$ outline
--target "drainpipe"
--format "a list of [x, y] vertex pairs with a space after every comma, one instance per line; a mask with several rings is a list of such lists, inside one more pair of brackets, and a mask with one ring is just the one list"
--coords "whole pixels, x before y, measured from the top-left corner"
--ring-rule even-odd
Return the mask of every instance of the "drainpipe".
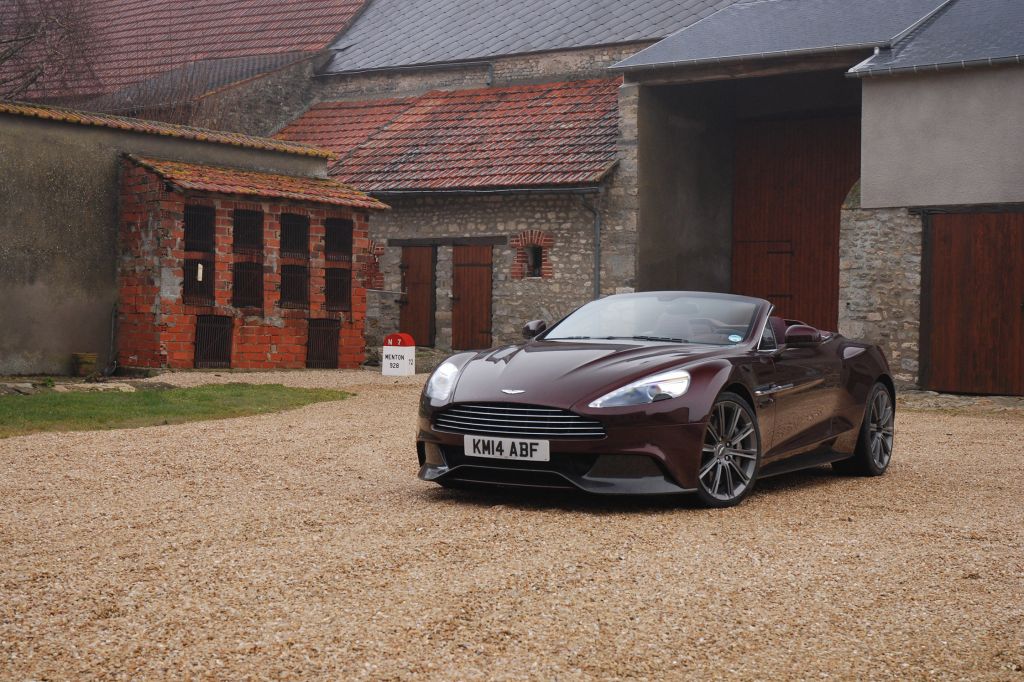
[[602, 225], [602, 215], [599, 206], [591, 202], [585, 194], [579, 194], [581, 201], [584, 208], [591, 212], [594, 218], [593, 232], [594, 246], [593, 297], [595, 301], [601, 297], [601, 247]]

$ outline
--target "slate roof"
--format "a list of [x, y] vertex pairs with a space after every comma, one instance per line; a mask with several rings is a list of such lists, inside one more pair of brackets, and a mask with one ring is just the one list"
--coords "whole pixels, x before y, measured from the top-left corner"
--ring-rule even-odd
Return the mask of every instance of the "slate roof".
[[943, 0], [740, 0], [615, 65], [614, 69], [626, 71], [668, 65], [687, 65], [744, 59], [884, 46], [942, 4]]
[[0, 102], [0, 114], [5, 114], [85, 126], [95, 126], [131, 132], [163, 136], [270, 151], [331, 159], [336, 155], [328, 150], [298, 143], [181, 125], [164, 123], [103, 114], [97, 114], [56, 107], [13, 102]]
[[221, 167], [129, 156], [132, 161], [153, 172], [180, 191], [199, 191], [220, 194], [282, 199], [345, 206], [364, 209], [388, 209], [387, 205], [334, 179], [300, 177]]
[[88, 101], [83, 106], [96, 111], [117, 112], [166, 107], [181, 103], [193, 101], [220, 88], [268, 73], [310, 57], [308, 52], [288, 52], [286, 53], [196, 61], [106, 95]]
[[108, 94], [196, 61], [322, 50], [349, 24], [364, 4], [362, 0], [84, 0], [86, 4], [89, 30], [93, 40], [81, 50], [88, 67], [66, 87], [54, 81], [44, 81], [31, 93], [32, 98], [59, 97]]
[[[618, 131], [618, 79], [597, 80], [427, 93], [405, 106], [394, 106], [394, 117], [349, 151], [331, 170], [333, 176], [367, 192], [410, 191], [435, 191], [583, 186], [598, 184], [615, 166]], [[355, 130], [350, 137], [339, 136], [335, 127], [315, 123], [328, 109], [324, 106], [313, 114], [313, 124], [308, 126], [304, 115], [290, 130], [323, 131], [323, 137], [304, 137], [339, 151], [364, 132]], [[346, 116], [359, 107], [349, 102], [339, 110]]]
[[1024, 64], [1024, 3], [1020, 0], [956, 0], [892, 46], [851, 70], [852, 74], [862, 76], [1000, 63]]
[[324, 71], [335, 73], [483, 59], [489, 57], [652, 40], [663, 37], [736, 0], [493, 0], [373, 0], [351, 28], [330, 47], [338, 51]]
[[313, 106], [300, 117], [283, 128], [275, 137], [279, 139], [310, 144], [330, 150], [343, 157], [411, 106], [417, 98], [400, 98], [369, 101], [343, 102], [325, 102]]

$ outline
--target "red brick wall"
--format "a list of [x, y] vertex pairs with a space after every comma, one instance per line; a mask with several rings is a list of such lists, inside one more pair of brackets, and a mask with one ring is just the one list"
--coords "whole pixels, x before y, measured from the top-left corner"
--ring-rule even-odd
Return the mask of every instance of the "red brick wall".
[[[194, 367], [196, 321], [198, 315], [222, 315], [234, 318], [231, 367], [250, 369], [301, 368], [306, 366], [307, 319], [340, 318], [339, 367], [354, 368], [363, 362], [365, 347], [362, 331], [366, 308], [365, 273], [370, 260], [367, 214], [340, 207], [271, 201], [242, 201], [220, 196], [184, 195], [164, 189], [161, 178], [127, 160], [123, 164], [120, 225], [118, 361], [122, 366], [188, 368]], [[215, 306], [186, 305], [181, 301], [185, 259], [183, 217], [186, 203], [214, 206], [216, 218], [215, 271]], [[309, 309], [280, 309], [280, 216], [282, 212], [304, 214], [310, 216]], [[325, 311], [324, 220], [330, 216], [354, 220], [351, 312]], [[255, 260], [264, 263], [263, 309], [232, 307], [233, 262]], [[235, 208], [260, 210], [264, 213], [263, 257], [232, 253], [232, 212]]]

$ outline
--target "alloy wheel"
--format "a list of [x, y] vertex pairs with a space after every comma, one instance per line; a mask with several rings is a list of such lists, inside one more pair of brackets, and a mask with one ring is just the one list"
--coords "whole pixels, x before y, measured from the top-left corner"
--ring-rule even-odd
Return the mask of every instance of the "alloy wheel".
[[758, 439], [753, 419], [748, 410], [740, 403], [726, 399], [716, 403], [709, 418], [705, 433], [699, 476], [700, 484], [708, 495], [719, 501], [729, 501], [740, 497], [750, 485], [756, 471], [758, 456]]
[[894, 436], [894, 419], [895, 413], [889, 393], [884, 390], [877, 390], [871, 404], [868, 425], [868, 432], [870, 451], [870, 455], [875, 466], [880, 470], [884, 470], [888, 465], [892, 455]]

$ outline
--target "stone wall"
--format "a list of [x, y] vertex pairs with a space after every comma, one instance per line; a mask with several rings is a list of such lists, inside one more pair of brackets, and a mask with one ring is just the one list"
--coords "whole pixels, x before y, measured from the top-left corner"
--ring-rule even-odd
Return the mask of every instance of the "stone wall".
[[434, 89], [450, 90], [478, 88], [563, 80], [581, 80], [613, 77], [606, 68], [646, 47], [649, 43], [633, 44], [495, 58], [488, 62], [422, 67], [352, 74], [318, 76], [313, 79], [312, 99], [307, 106], [322, 101], [375, 99], [418, 95]]
[[[594, 240], [594, 215], [583, 202], [600, 207], [607, 196], [563, 194], [507, 194], [503, 195], [387, 197], [393, 210], [374, 216], [371, 232], [374, 241], [385, 245], [379, 259], [385, 290], [368, 292], [367, 345], [379, 345], [384, 335], [399, 331], [399, 307], [396, 302], [402, 287], [400, 266], [402, 249], [392, 241], [412, 238], [448, 241], [437, 245], [436, 286], [436, 348], [451, 350], [452, 316], [452, 239], [460, 237], [501, 237], [503, 243], [493, 247], [492, 332], [494, 344], [519, 340], [523, 323], [533, 319], [556, 320], [593, 298]], [[622, 237], [622, 227], [607, 210], [602, 211], [602, 293], [607, 294], [633, 286], [635, 250], [632, 242]], [[516, 278], [516, 242], [527, 232], [543, 232], [546, 251], [544, 255], [547, 276]]]
[[919, 381], [919, 339], [923, 218], [904, 209], [860, 209], [858, 186], [842, 210], [840, 241], [840, 275], [839, 332], [850, 338], [880, 344], [889, 359], [894, 377], [903, 384], [916, 386]]

